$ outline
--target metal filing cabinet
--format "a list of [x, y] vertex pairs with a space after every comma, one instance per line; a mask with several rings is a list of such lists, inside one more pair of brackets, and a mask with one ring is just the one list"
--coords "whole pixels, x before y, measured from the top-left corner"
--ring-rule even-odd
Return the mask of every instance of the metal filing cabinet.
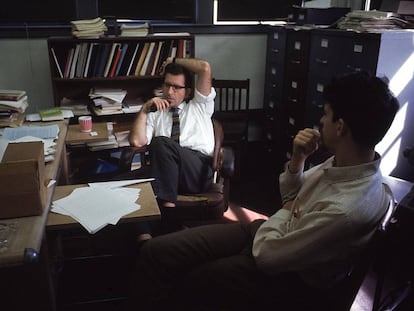
[[286, 29], [283, 27], [270, 27], [267, 43], [267, 59], [266, 74], [264, 94], [264, 106], [265, 120], [264, 124], [265, 138], [265, 149], [268, 160], [266, 161], [270, 167], [270, 169], [279, 169], [278, 165], [282, 162], [280, 153], [281, 149], [280, 143], [282, 136], [282, 124], [284, 114], [283, 107], [283, 100], [282, 96], [283, 92], [283, 84], [285, 72], [285, 56], [286, 34]]
[[[409, 30], [393, 31], [387, 31], [375, 33], [359, 33], [336, 29], [317, 29], [270, 27], [268, 45], [264, 108], [267, 114], [268, 147], [272, 152], [271, 161], [281, 161], [277, 165], [281, 168], [284, 162], [289, 158], [292, 147], [292, 140], [297, 131], [305, 127], [317, 127], [323, 111], [323, 103], [322, 95], [324, 87], [335, 76], [355, 71], [362, 70], [368, 71], [379, 77], [386, 76], [390, 81], [390, 87], [400, 102], [402, 117], [398, 131], [398, 139], [393, 138], [397, 144], [393, 159], [389, 159], [397, 163], [389, 163], [393, 168], [392, 175], [404, 179], [410, 179], [413, 174], [413, 168], [408, 165], [402, 154], [405, 148], [414, 145], [414, 124], [413, 120], [414, 112], [413, 100], [414, 96], [414, 32]], [[309, 164], [313, 165], [323, 159], [323, 155], [316, 155], [310, 159]], [[279, 50], [285, 43], [285, 52]], [[384, 158], [381, 163], [387, 163], [388, 159]], [[280, 157], [275, 158], [274, 153]]]
[[308, 30], [293, 28], [287, 29], [286, 51], [285, 64], [286, 64], [285, 71], [283, 95], [283, 109], [285, 117], [284, 122], [285, 158], [289, 160], [292, 147], [292, 141], [297, 132], [304, 127], [304, 116], [306, 98], [307, 82], [309, 54], [310, 40], [310, 33]]

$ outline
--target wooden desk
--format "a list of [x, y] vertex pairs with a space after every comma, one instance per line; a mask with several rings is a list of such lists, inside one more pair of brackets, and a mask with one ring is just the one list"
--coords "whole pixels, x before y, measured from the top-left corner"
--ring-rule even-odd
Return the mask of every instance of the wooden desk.
[[80, 131], [79, 124], [69, 125], [67, 134], [66, 139], [66, 144], [84, 144], [94, 142], [104, 141], [108, 140], [108, 131], [106, 122], [98, 123], [94, 122], [93, 125], [92, 131], [97, 132], [98, 136], [91, 136], [90, 133], [85, 133]]
[[[140, 195], [136, 203], [140, 204], [141, 208], [140, 209], [121, 218], [120, 223], [154, 220], [159, 219], [161, 214], [150, 183], [142, 183], [129, 186], [130, 187], [141, 189]], [[72, 217], [50, 212], [47, 221], [46, 228], [48, 231], [53, 230], [58, 230], [77, 227], [81, 225], [74, 219]], [[80, 185], [75, 185], [57, 186], [53, 197], [53, 201], [64, 197], [70, 194], [75, 189], [81, 187], [85, 187], [88, 185], [82, 184]]]
[[[11, 237], [6, 249], [0, 253], [0, 267], [5, 266], [21, 265], [27, 263], [37, 262], [39, 259], [40, 250], [46, 222], [55, 186], [53, 185], [47, 189], [47, 194], [43, 214], [39, 216], [34, 216], [6, 219], [2, 219], [1, 222], [7, 224], [14, 224], [16, 228], [14, 233]], [[65, 139], [67, 132], [67, 120], [58, 122], [37, 124], [35, 125], [42, 125], [59, 124], [59, 129], [55, 157], [53, 161], [46, 163], [45, 175], [46, 179], [55, 180], [58, 178], [65, 156], [64, 152], [65, 148]]]

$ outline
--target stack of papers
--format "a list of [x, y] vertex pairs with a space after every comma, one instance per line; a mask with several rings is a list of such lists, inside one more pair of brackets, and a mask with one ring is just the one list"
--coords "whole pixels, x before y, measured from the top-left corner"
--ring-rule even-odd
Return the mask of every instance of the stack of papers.
[[76, 220], [92, 235], [109, 224], [115, 225], [121, 217], [140, 209], [140, 205], [135, 203], [139, 197], [140, 189], [134, 188], [123, 188], [123, 186], [154, 180], [152, 179], [140, 179], [138, 180], [130, 180], [111, 182], [90, 183], [89, 187], [79, 188], [75, 189], [70, 195], [64, 198], [54, 201], [52, 207], [51, 211], [57, 213], [70, 216]]
[[89, 95], [90, 99], [94, 102], [93, 110], [97, 115], [116, 114], [123, 114], [122, 107], [122, 103], [127, 93], [127, 91], [120, 89], [113, 89], [95, 88], [91, 88]]
[[148, 23], [142, 23], [138, 24], [134, 23], [131, 23], [127, 24], [121, 24], [120, 29], [121, 27], [121, 36], [126, 37], [124, 36], [130, 37], [143, 36], [147, 36], [149, 32], [149, 27]]
[[56, 144], [55, 140], [57, 139], [59, 131], [59, 126], [55, 124], [54, 125], [44, 126], [24, 126], [16, 128], [5, 128], [3, 132], [3, 137], [5, 141], [10, 142], [18, 143], [19, 142], [42, 141], [44, 145], [45, 162], [53, 161], [56, 150]]
[[26, 92], [23, 90], [0, 90], [0, 127], [8, 127], [6, 126], [15, 127], [20, 126], [24, 120], [24, 113], [28, 106], [28, 98]]
[[347, 13], [343, 19], [338, 22], [338, 28], [340, 29], [351, 30], [359, 32], [372, 32], [386, 30], [390, 30], [406, 28], [412, 28], [413, 25], [401, 16], [395, 13], [391, 12], [378, 11], [374, 10], [370, 11], [354, 10], [354, 11]]
[[103, 35], [107, 30], [107, 28], [103, 21], [100, 17], [96, 17], [98, 18], [92, 19], [79, 20], [71, 21], [72, 29], [72, 34], [77, 37], [80, 38], [97, 38]]

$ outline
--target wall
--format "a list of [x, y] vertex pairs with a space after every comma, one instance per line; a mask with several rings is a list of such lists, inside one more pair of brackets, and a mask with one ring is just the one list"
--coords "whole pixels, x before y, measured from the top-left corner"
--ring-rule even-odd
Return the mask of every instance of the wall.
[[[262, 108], [266, 47], [266, 35], [196, 35], [195, 40], [195, 56], [208, 60], [212, 65], [214, 77], [220, 78], [239, 79], [251, 78], [251, 98], [252, 108]], [[47, 49], [47, 41], [43, 39], [1, 39], [0, 44], [0, 89], [22, 89], [27, 91], [29, 103], [28, 113], [35, 112], [40, 109], [53, 106], [53, 101], [50, 71]]]
[[250, 78], [250, 107], [253, 109], [263, 108], [263, 98], [266, 60], [266, 35], [197, 35], [195, 39], [195, 55], [210, 62], [212, 69], [212, 74], [214, 78], [221, 79], [243, 79]]
[[26, 112], [34, 112], [43, 107], [53, 106], [53, 102], [49, 63], [47, 49], [47, 42], [43, 39], [1, 39], [0, 44], [0, 89], [19, 89], [26, 90], [28, 95], [29, 107]]

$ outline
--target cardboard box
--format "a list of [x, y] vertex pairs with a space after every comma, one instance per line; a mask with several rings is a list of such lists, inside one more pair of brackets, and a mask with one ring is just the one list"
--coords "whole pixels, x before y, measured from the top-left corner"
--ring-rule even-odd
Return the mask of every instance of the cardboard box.
[[0, 167], [0, 218], [13, 218], [17, 217], [38, 215], [42, 214], [46, 199], [45, 170], [43, 142], [26, 142], [22, 143], [9, 143], [5, 151]]

